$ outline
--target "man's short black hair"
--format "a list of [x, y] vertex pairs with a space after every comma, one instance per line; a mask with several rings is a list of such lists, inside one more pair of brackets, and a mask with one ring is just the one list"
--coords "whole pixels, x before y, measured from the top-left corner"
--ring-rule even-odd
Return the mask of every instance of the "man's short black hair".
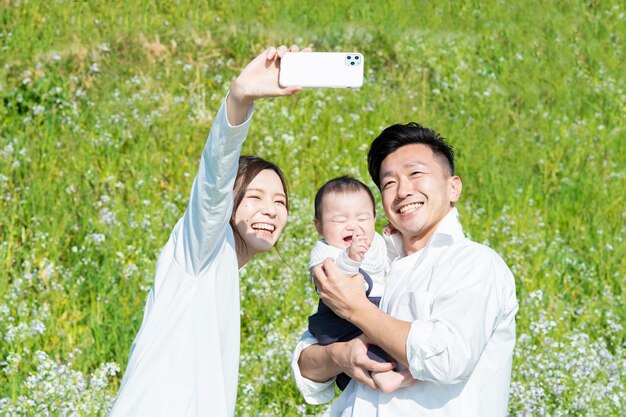
[[387, 156], [405, 145], [414, 144], [422, 144], [430, 147], [434, 154], [441, 159], [442, 163], [449, 171], [450, 175], [454, 175], [454, 152], [452, 147], [434, 130], [424, 127], [414, 121], [407, 124], [397, 124], [390, 126], [382, 131], [380, 135], [372, 142], [368, 155], [368, 170], [376, 186], [380, 189], [380, 168], [383, 161]]

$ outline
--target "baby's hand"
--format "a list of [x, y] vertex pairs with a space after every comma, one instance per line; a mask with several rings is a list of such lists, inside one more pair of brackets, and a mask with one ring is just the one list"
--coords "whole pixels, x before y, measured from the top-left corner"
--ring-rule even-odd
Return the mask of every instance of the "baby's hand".
[[363, 234], [364, 232], [362, 228], [358, 227], [354, 232], [350, 246], [347, 249], [348, 257], [353, 260], [357, 262], [362, 262], [365, 255], [369, 249], [370, 243], [365, 235]]
[[398, 232], [398, 230], [390, 223], [389, 223], [383, 227], [383, 233], [388, 236], [390, 236]]

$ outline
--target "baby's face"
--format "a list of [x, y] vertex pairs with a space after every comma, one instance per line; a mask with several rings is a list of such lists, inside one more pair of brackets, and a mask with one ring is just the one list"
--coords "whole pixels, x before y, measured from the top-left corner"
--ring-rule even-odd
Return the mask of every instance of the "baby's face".
[[358, 192], [352, 192], [330, 193], [324, 196], [322, 203], [322, 216], [321, 220], [315, 220], [315, 225], [318, 231], [323, 237], [329, 245], [340, 248], [347, 248], [351, 243], [356, 230], [359, 235], [365, 235], [371, 244], [375, 231], [375, 222], [374, 209], [370, 198], [364, 190]]

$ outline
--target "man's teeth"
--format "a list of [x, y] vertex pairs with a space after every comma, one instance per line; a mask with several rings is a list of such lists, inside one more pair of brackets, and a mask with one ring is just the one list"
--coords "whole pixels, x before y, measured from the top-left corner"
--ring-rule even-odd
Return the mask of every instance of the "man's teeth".
[[423, 205], [423, 203], [414, 203], [401, 207], [399, 210], [400, 213], [405, 213], [414, 211], [422, 207]]
[[258, 224], [253, 224], [251, 227], [255, 230], [266, 230], [272, 232], [275, 230], [275, 226], [268, 224], [260, 223], [256, 223]]

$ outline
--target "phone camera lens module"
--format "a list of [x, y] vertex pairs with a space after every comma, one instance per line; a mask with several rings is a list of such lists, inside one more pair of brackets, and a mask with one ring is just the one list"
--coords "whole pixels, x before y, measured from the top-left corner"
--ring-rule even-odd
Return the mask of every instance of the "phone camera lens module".
[[355, 56], [354, 59], [357, 60], [359, 59], [359, 56]]
[[355, 65], [355, 62], [351, 62], [351, 65]]
[[351, 58], [350, 54], [349, 56], [348, 54], [347, 59], [350, 60]]

